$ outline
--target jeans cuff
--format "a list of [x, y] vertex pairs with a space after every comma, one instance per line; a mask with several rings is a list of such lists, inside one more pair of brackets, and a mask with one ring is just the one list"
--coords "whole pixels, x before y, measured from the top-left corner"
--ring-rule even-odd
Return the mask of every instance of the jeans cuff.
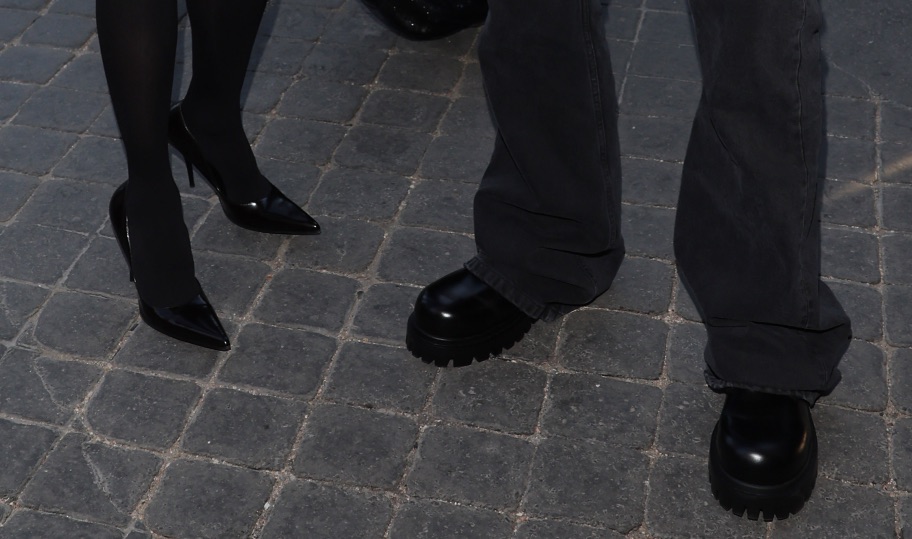
[[478, 253], [475, 257], [465, 263], [464, 267], [470, 272], [493, 289], [528, 316], [534, 319], [539, 319], [547, 322], [552, 321], [572, 311], [573, 307], [565, 305], [545, 304], [534, 299], [517, 287], [512, 281], [486, 262], [482, 253]]
[[[704, 371], [704, 377], [707, 384], [710, 389], [718, 393], [725, 393], [727, 389], [742, 389], [771, 394], [784, 395], [796, 397], [806, 401], [812, 408], [820, 397], [828, 395], [832, 390], [824, 391], [815, 391], [789, 390], [738, 383], [731, 382], [720, 379], [707, 367]], [[837, 368], [832, 375], [832, 388], [841, 380], [841, 373]]]

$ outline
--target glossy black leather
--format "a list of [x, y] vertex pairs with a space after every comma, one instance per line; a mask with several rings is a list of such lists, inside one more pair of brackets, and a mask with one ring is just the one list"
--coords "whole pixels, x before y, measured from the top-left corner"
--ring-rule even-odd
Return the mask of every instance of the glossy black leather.
[[362, 0], [369, 9], [394, 31], [410, 39], [423, 40], [442, 38], [468, 27], [478, 25], [484, 22], [488, 8], [486, 0]]
[[769, 394], [738, 389], [733, 389], [728, 392], [721, 416], [711, 442], [719, 464], [729, 477], [755, 487], [775, 486], [787, 483], [804, 473], [811, 461], [816, 462], [816, 434], [808, 403], [796, 397]]
[[457, 341], [483, 334], [508, 322], [525, 316], [520, 310], [487, 285], [465, 269], [460, 269], [436, 281], [425, 288], [418, 296], [413, 315], [415, 324], [424, 333], [442, 341]]
[[227, 196], [224, 184], [219, 173], [210, 162], [205, 159], [198, 143], [188, 129], [179, 105], [172, 109], [169, 118], [169, 141], [182, 156], [186, 164], [191, 185], [193, 186], [193, 166], [198, 169], [217, 195], [226, 216], [234, 223], [240, 227], [259, 232], [280, 234], [309, 235], [319, 234], [321, 230], [319, 224], [308, 214], [273, 185], [269, 193], [262, 199], [245, 203], [232, 202]]
[[[171, 307], [154, 307], [146, 303], [140, 296], [139, 301], [140, 316], [149, 326], [158, 331], [173, 338], [199, 346], [221, 351], [230, 350], [230, 341], [213, 308], [201, 288], [199, 293], [187, 303]], [[109, 211], [113, 230], [123, 255], [127, 262], [130, 272], [130, 280], [134, 280], [127, 222], [124, 204], [126, 183], [115, 190], [109, 205]]]

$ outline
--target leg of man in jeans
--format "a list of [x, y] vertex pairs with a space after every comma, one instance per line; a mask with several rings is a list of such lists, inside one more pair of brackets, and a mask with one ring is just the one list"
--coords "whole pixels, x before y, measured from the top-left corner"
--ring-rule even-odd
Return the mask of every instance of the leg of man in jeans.
[[[709, 451], [713, 490], [724, 506], [753, 517], [782, 518], [802, 508], [816, 480], [816, 441], [808, 406], [838, 383], [837, 363], [848, 344], [849, 322], [829, 290], [819, 280], [819, 199], [816, 162], [822, 137], [817, 0], [692, 0], [704, 78], [704, 92], [688, 150], [675, 239], [681, 272], [708, 325], [707, 380], [712, 388], [729, 394]], [[475, 200], [477, 256], [464, 267], [423, 289], [409, 323], [407, 344], [416, 355], [440, 365], [483, 359], [518, 341], [534, 319], [551, 320], [593, 300], [608, 288], [624, 255], [619, 227], [620, 172], [613, 84], [597, 0], [493, 0], [478, 54], [498, 134], [494, 153]]]

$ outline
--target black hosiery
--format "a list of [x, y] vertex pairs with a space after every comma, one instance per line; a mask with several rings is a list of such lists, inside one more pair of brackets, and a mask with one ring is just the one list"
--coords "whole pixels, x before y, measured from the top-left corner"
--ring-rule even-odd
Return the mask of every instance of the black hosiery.
[[243, 128], [240, 99], [251, 54], [267, 0], [187, 0], [187, 6], [192, 32], [193, 74], [182, 108], [188, 128], [200, 144], [203, 154], [219, 173], [224, 184], [227, 197], [233, 202], [242, 203], [257, 200], [269, 194], [270, 184], [260, 173], [254, 156]]
[[139, 296], [153, 307], [170, 307], [184, 304], [199, 293], [199, 285], [195, 278], [189, 235], [183, 217], [180, 195], [172, 177], [168, 149], [168, 115], [172, 90], [177, 31], [177, 8], [174, 0], [96, 0], [96, 14], [100, 48], [112, 103], [126, 152], [129, 177], [126, 198], [126, 211], [133, 269]]

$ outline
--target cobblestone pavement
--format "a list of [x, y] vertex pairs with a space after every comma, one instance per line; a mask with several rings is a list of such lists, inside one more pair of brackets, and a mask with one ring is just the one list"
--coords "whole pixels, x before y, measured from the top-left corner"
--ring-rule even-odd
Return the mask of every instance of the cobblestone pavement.
[[[671, 242], [677, 183], [700, 82], [684, 0], [613, 0], [607, 24], [621, 102], [625, 232], [631, 254], [610, 293], [552, 325], [537, 323], [529, 337], [504, 357], [462, 369], [427, 367], [403, 349], [405, 320], [420, 287], [457, 267], [473, 253], [471, 199], [493, 142], [475, 54], [476, 29], [439, 42], [412, 43], [388, 33], [354, 0], [278, 0], [269, 7], [245, 100], [247, 126], [265, 174], [321, 220], [326, 231], [319, 237], [262, 236], [230, 226], [208, 188], [189, 189], [180, 159], [173, 162], [194, 244], [199, 276], [236, 344], [232, 353], [209, 352], [164, 338], [139, 322], [134, 293], [106, 218], [107, 198], [127, 174], [98, 55], [92, 0], [0, 0], [0, 537], [90, 538], [211, 537], [313, 538], [848, 537], [909, 537], [912, 533], [912, 61], [912, 11], [907, 0], [825, 0], [829, 142], [823, 242], [825, 276], [854, 319], [856, 337], [843, 363], [844, 383], [814, 410], [821, 441], [819, 486], [803, 513], [772, 525], [739, 519], [721, 510], [709, 493], [706, 468], [707, 440], [722, 402], [702, 385], [702, 327], [675, 273]], [[189, 33], [183, 20], [177, 87], [189, 80]]]

